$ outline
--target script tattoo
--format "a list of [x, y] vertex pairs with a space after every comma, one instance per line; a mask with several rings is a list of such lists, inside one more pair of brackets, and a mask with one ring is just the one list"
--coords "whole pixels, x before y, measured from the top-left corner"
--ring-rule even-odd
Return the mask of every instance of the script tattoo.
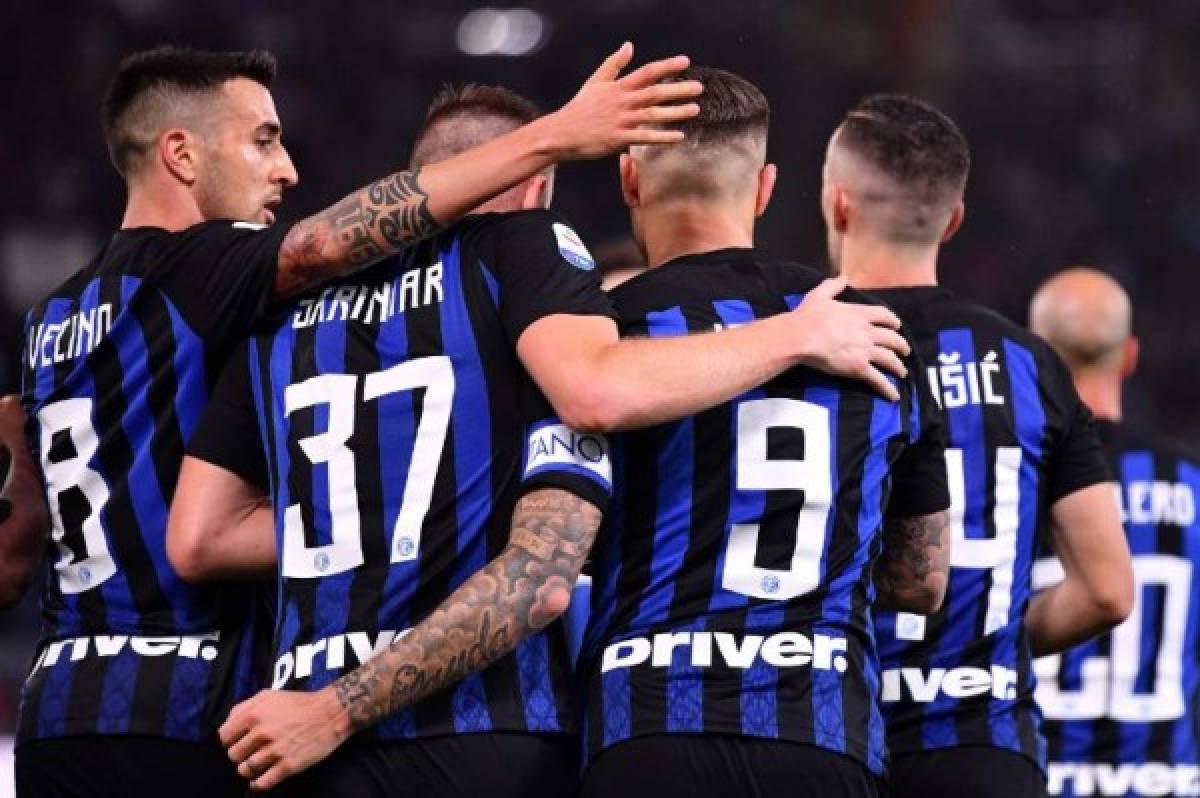
[[[404, 247], [439, 232], [443, 228], [429, 209], [428, 196], [419, 183], [420, 169], [397, 173], [372, 183], [342, 199], [325, 210], [299, 222], [290, 229], [281, 245], [276, 289], [279, 296], [288, 296], [323, 280], [369, 264]], [[330, 270], [331, 264], [343, 264], [346, 268]]]
[[883, 551], [874, 568], [874, 579], [880, 602], [885, 605], [897, 605], [903, 608], [906, 598], [914, 592], [919, 592], [923, 583], [936, 571], [945, 571], [947, 554], [942, 551], [942, 541], [948, 521], [947, 513], [941, 512], [924, 516], [885, 521]]
[[371, 660], [336, 681], [333, 689], [356, 730], [372, 724], [389, 714], [422, 699], [486, 667], [513, 650], [522, 639], [547, 625], [560, 615], [594, 539], [601, 517], [598, 508], [575, 495], [556, 489], [542, 489], [524, 496], [515, 507], [509, 544], [498, 557], [472, 576], [423, 622]]

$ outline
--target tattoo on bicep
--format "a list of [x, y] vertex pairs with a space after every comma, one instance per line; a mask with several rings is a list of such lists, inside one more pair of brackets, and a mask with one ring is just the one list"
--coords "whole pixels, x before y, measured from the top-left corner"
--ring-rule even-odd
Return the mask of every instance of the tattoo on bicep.
[[942, 512], [924, 516], [886, 521], [884, 525], [884, 548], [876, 572], [876, 587], [882, 595], [893, 595], [898, 591], [903, 592], [904, 586], [923, 582], [936, 570], [935, 555], [940, 548], [947, 523], [946, 513]]
[[545, 489], [523, 496], [514, 510], [510, 542], [502, 554], [466, 581], [424, 621], [363, 666], [335, 681], [335, 693], [356, 728], [367, 726], [483, 668], [510, 652], [521, 640], [557, 618], [594, 540], [601, 516], [597, 507], [563, 490]]
[[327, 269], [330, 261], [342, 262], [351, 267], [364, 266], [401, 248], [437, 233], [442, 227], [429, 209], [428, 196], [420, 186], [420, 169], [400, 172], [376, 181], [349, 195], [325, 210], [294, 225], [281, 244], [280, 261], [290, 267], [280, 271], [279, 294], [293, 293], [331, 276]]

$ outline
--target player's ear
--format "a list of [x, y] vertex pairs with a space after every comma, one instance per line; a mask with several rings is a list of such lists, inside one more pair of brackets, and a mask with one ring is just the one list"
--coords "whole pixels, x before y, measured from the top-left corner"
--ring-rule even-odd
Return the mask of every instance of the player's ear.
[[759, 171], [755, 210], [755, 216], [760, 217], [764, 214], [772, 197], [777, 178], [777, 166], [772, 163], [768, 163]]
[[544, 174], [539, 174], [528, 180], [522, 195], [521, 206], [522, 210], [541, 209], [548, 208], [551, 186], [549, 179]]
[[179, 128], [171, 128], [158, 137], [158, 157], [170, 174], [180, 181], [189, 186], [193, 184], [197, 178], [199, 141], [187, 131]]
[[627, 207], [632, 208], [640, 207], [640, 193], [638, 183], [638, 167], [636, 162], [629, 153], [622, 153], [619, 158], [620, 181], [623, 199]]
[[1136, 336], [1131, 335], [1125, 342], [1122, 355], [1121, 372], [1122, 379], [1126, 379], [1132, 376], [1136, 371], [1140, 355], [1140, 344]]
[[956, 233], [961, 226], [965, 216], [965, 203], [960, 200], [955, 206], [941, 237], [940, 242], [945, 243]]
[[850, 198], [844, 187], [838, 184], [832, 184], [831, 213], [830, 223], [836, 232], [845, 233], [848, 227], [850, 215]]

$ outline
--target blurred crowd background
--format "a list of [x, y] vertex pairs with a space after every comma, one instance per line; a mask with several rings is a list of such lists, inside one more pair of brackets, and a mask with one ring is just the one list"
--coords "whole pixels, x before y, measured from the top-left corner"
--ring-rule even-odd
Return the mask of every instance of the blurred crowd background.
[[[899, 89], [931, 100], [959, 122], [973, 148], [965, 228], [943, 252], [943, 283], [1022, 322], [1031, 291], [1045, 276], [1073, 263], [1092, 264], [1117, 276], [1133, 297], [1143, 360], [1127, 396], [1129, 418], [1200, 444], [1200, 278], [1200, 157], [1200, 4], [1190, 0], [891, 0], [737, 0], [525, 0], [519, 7], [485, 9], [452, 0], [290, 0], [72, 0], [51, 6], [31, 0], [6, 0], [0, 22], [6, 33], [0, 61], [0, 390], [17, 390], [22, 317], [26, 308], [86, 262], [120, 222], [124, 191], [105, 154], [97, 112], [106, 82], [123, 54], [167, 42], [219, 49], [269, 48], [280, 58], [281, 72], [274, 94], [302, 183], [286, 196], [281, 219], [301, 218], [359, 185], [405, 164], [413, 133], [431, 96], [446, 82], [475, 81], [508, 85], [550, 109], [562, 103], [606, 53], [628, 38], [638, 47], [637, 61], [686, 51], [698, 63], [729, 68], [760, 84], [773, 104], [770, 156], [781, 168], [775, 199], [761, 224], [758, 245], [824, 267], [824, 236], [817, 199], [825, 141], [847, 107], [864, 93]], [[613, 161], [562, 167], [554, 203], [594, 249], [620, 253], [627, 228]], [[0, 614], [0, 735], [13, 727], [17, 693], [36, 635], [36, 605], [29, 599], [20, 609]]]

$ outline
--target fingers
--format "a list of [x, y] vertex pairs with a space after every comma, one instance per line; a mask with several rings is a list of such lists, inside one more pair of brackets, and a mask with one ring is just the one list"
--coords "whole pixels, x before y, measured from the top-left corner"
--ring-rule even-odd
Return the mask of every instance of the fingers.
[[268, 769], [250, 783], [250, 789], [254, 791], [264, 791], [272, 789], [277, 786], [283, 781], [293, 774], [292, 772], [282, 760], [276, 762]]
[[880, 305], [869, 305], [863, 307], [867, 308], [867, 317], [870, 322], [877, 325], [888, 327], [894, 330], [900, 329], [902, 325], [898, 316], [888, 308]]
[[895, 402], [899, 401], [900, 397], [896, 388], [888, 378], [880, 371], [873, 367], [869, 367], [860, 377], [866, 382], [878, 393], [886, 399]]
[[244, 779], [250, 782], [257, 781], [262, 778], [280, 763], [281, 758], [269, 749], [265, 749], [238, 765], [237, 770], [239, 775]]
[[874, 327], [874, 343], [879, 346], [886, 347], [895, 352], [902, 357], [908, 356], [911, 352], [911, 347], [907, 339], [894, 330], [884, 327]]
[[694, 98], [700, 96], [703, 91], [703, 84], [698, 81], [677, 81], [679, 82], [660, 83], [634, 91], [631, 95], [631, 102], [634, 107], [646, 107], [677, 102]]
[[236, 764], [242, 764], [252, 759], [258, 750], [267, 744], [268, 740], [259, 734], [248, 733], [232, 746], [227, 749], [227, 753], [231, 761]]
[[626, 135], [625, 146], [669, 144], [679, 143], [685, 139], [683, 131], [665, 130], [650, 128], [633, 128]]
[[226, 721], [218, 730], [218, 735], [222, 746], [228, 749], [242, 738], [250, 730], [250, 723], [243, 717], [243, 713], [238, 712], [236, 706]]
[[689, 66], [691, 60], [686, 56], [681, 55], [645, 64], [619, 80], [626, 88], [635, 89], [647, 87], [657, 83], [666, 78], [681, 72]]
[[657, 106], [643, 109], [638, 114], [639, 122], [643, 124], [656, 124], [680, 121], [692, 118], [699, 114], [700, 108], [695, 102], [678, 105]]
[[883, 347], [875, 346], [871, 355], [871, 362], [881, 368], [898, 378], [903, 378], [907, 376], [907, 368], [897, 355], [890, 349]]
[[632, 60], [634, 52], [633, 46], [630, 42], [626, 41], [613, 53], [609, 55], [586, 81], [583, 85], [587, 86], [594, 83], [611, 81], [616, 79], [622, 70], [626, 68]]

